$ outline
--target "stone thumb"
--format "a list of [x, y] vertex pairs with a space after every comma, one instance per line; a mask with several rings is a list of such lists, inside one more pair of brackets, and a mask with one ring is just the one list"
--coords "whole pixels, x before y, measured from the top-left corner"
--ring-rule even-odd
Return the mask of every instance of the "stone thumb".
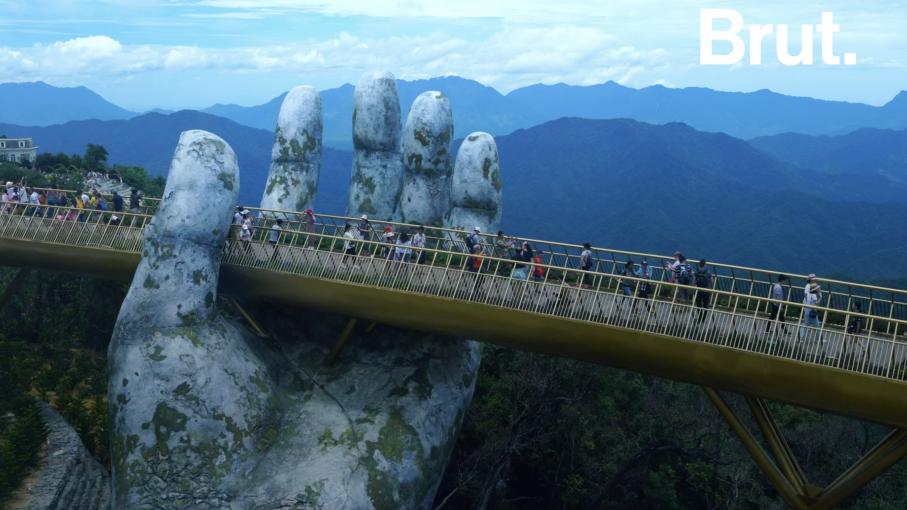
[[216, 135], [200, 130], [182, 132], [173, 157], [160, 207], [145, 231], [142, 257], [119, 315], [117, 327], [157, 328], [192, 325], [208, 319], [214, 313], [222, 247], [229, 229], [232, 209], [237, 202], [239, 186], [238, 169], [235, 153], [227, 143]]

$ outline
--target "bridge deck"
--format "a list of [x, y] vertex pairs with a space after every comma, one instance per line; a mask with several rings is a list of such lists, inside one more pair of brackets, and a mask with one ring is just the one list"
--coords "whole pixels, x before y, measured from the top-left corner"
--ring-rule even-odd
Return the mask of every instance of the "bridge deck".
[[[797, 321], [801, 306], [787, 302], [788, 324], [770, 321], [766, 314], [771, 300], [754, 294], [755, 279], [723, 275], [709, 291], [710, 307], [698, 309], [682, 298], [682, 289], [693, 295], [704, 290], [676, 285], [661, 279], [651, 280], [654, 290], [650, 299], [620, 294], [621, 281], [639, 284], [642, 280], [600, 271], [579, 271], [570, 265], [574, 261], [567, 249], [560, 265], [549, 255], [538, 280], [512, 278], [513, 260], [485, 256], [480, 274], [466, 270], [471, 260], [459, 251], [460, 238], [438, 236], [435, 228], [434, 248], [425, 248], [425, 264], [398, 262], [377, 255], [385, 246], [375, 242], [357, 242], [357, 255], [343, 256], [342, 241], [328, 223], [322, 222], [316, 232], [293, 229], [284, 230], [279, 252], [259, 240], [247, 244], [229, 239], [224, 250], [221, 282], [223, 292], [317, 308], [399, 326], [433, 332], [465, 336], [509, 346], [594, 362], [863, 418], [907, 428], [907, 345], [897, 335], [907, 324], [896, 316], [904, 302], [894, 297], [898, 291], [848, 284], [867, 291], [849, 299], [870, 299], [867, 315], [821, 306], [823, 318], [819, 328], [801, 328]], [[120, 224], [112, 225], [109, 213], [86, 213], [83, 221], [64, 221], [68, 208], [31, 208], [0, 216], [0, 259], [4, 264], [42, 267], [128, 280], [139, 260], [143, 229], [150, 217], [142, 214], [120, 214]], [[863, 317], [867, 328], [859, 335], [845, 334], [844, 326], [854, 316]], [[884, 292], [892, 295], [885, 308], [873, 304]], [[260, 228], [256, 239], [267, 234]], [[722, 290], [722, 281], [733, 290]]]

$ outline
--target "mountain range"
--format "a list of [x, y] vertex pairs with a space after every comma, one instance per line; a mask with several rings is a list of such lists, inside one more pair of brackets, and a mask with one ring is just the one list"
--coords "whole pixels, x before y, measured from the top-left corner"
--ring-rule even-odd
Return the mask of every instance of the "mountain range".
[[[787, 133], [819, 135], [840, 135], [862, 128], [907, 129], [907, 92], [902, 92], [884, 106], [879, 107], [863, 104], [789, 96], [766, 90], [745, 93], [717, 91], [705, 88], [670, 88], [659, 85], [636, 89], [610, 82], [592, 86], [552, 85], [534, 85], [514, 90], [506, 95], [475, 81], [454, 76], [413, 81], [398, 80], [401, 110], [405, 116], [414, 98], [424, 90], [440, 90], [451, 98], [456, 132], [462, 137], [475, 130], [501, 135], [563, 117], [603, 119], [628, 118], [655, 124], [683, 122], [699, 130], [721, 132], [743, 139]], [[41, 83], [0, 85], [0, 122], [36, 126], [45, 126], [73, 120], [96, 119], [105, 120], [129, 118], [136, 115], [112, 104], [85, 88], [61, 89]], [[350, 149], [353, 85], [322, 90], [325, 145]], [[284, 93], [263, 104], [255, 106], [217, 104], [201, 111], [251, 127], [273, 131]]]
[[[693, 256], [808, 272], [842, 271], [855, 276], [891, 277], [887, 268], [897, 267], [907, 242], [899, 233], [907, 216], [907, 188], [902, 161], [906, 131], [862, 131], [842, 137], [781, 136], [749, 142], [720, 133], [701, 132], [681, 123], [654, 125], [626, 119], [600, 120], [565, 118], [497, 137], [504, 182], [504, 229], [522, 235], [665, 253], [684, 247]], [[200, 112], [182, 111], [167, 115], [154, 113], [117, 121], [79, 121], [41, 128], [0, 125], [0, 132], [34, 137], [44, 152], [81, 153], [87, 143], [100, 143], [108, 149], [111, 162], [145, 166], [152, 175], [165, 175], [180, 132], [189, 129], [206, 129], [223, 137], [236, 151], [241, 167], [241, 202], [258, 203], [267, 176], [273, 133]], [[353, 153], [325, 147], [316, 209], [323, 213], [344, 213]], [[891, 162], [890, 166], [866, 166], [867, 161]], [[832, 149], [843, 144], [847, 158]]]
[[0, 123], [6, 123], [30, 126], [45, 126], [63, 123], [73, 120], [90, 119], [111, 120], [132, 118], [136, 114], [111, 103], [86, 87], [75, 87], [69, 88], [55, 87], [42, 82], [33, 83], [0, 83]]

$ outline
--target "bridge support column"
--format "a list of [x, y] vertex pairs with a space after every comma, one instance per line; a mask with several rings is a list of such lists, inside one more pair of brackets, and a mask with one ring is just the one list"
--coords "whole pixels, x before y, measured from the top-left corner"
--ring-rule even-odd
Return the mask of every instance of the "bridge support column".
[[236, 309], [250, 327], [259, 337], [264, 338], [268, 337], [267, 333], [264, 329], [241, 304], [237, 299], [233, 298], [230, 300]]
[[329, 365], [333, 364], [338, 358], [340, 353], [345, 346], [358, 322], [358, 318], [350, 318], [341, 333], [337, 341], [328, 354], [325, 359], [324, 364]]
[[789, 507], [798, 510], [829, 510], [839, 506], [867, 484], [907, 455], [907, 430], [901, 429], [894, 430], [835, 480], [824, 489], [809, 482], [763, 400], [753, 397], [746, 397], [749, 407], [774, 459], [768, 453], [724, 399], [715, 389], [704, 387], [705, 393], [742, 443], [757, 465], [766, 475]]

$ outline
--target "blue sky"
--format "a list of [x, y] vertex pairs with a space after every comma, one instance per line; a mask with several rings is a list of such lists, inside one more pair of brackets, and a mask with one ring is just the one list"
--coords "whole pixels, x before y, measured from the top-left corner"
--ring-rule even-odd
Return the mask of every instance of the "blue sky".
[[[0, 0], [0, 82], [41, 80], [59, 86], [86, 85], [117, 104], [133, 109], [201, 107], [216, 103], [260, 104], [295, 85], [308, 84], [324, 89], [355, 81], [363, 72], [376, 69], [389, 70], [399, 78], [412, 79], [453, 74], [480, 81], [504, 92], [533, 83], [593, 84], [611, 80], [636, 88], [660, 83], [672, 87], [703, 86], [724, 90], [749, 91], [767, 88], [788, 94], [883, 104], [907, 86], [907, 0], [802, 2], [794, 6], [779, 0], [722, 2], [679, 0], [660, 1], [522, 0], [134, 0], [101, 0], [90, 2], [67, 0]], [[832, 11], [842, 31], [835, 36], [836, 52], [857, 52], [858, 65], [784, 67], [771, 57], [765, 65], [703, 66], [699, 64], [699, 9], [711, 7], [732, 8], [743, 14], [745, 23], [791, 24], [792, 39], [799, 40], [799, 24], [819, 22], [822, 11]], [[773, 54], [774, 38], [767, 39], [764, 54]]]

